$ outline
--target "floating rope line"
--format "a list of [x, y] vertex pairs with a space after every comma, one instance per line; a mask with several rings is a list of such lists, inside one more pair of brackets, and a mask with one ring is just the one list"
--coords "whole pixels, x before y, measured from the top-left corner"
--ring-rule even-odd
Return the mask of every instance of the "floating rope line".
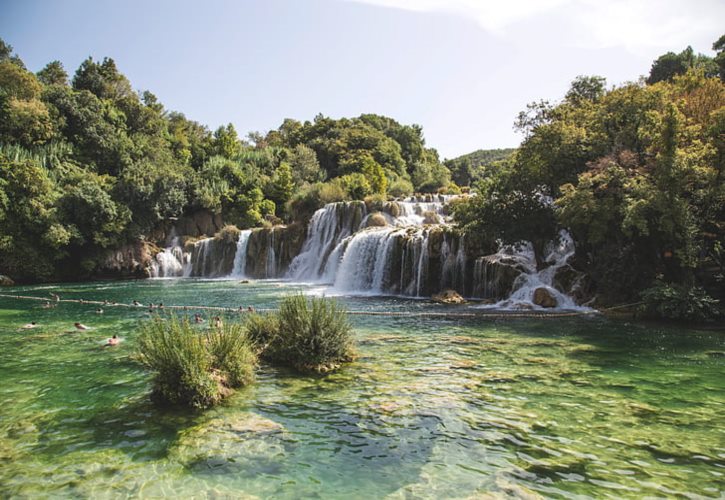
[[[597, 310], [584, 311], [541, 312], [531, 311], [514, 311], [510, 312], [504, 311], [481, 310], [474, 312], [423, 312], [401, 311], [347, 311], [348, 315], [359, 316], [410, 317], [449, 318], [503, 318], [507, 319], [528, 318], [537, 318], [548, 319], [568, 317], [590, 316], [600, 314]], [[214, 311], [224, 313], [271, 313], [279, 311], [273, 308], [256, 308], [252, 310], [245, 308], [236, 308], [213, 306], [164, 305], [164, 306], [137, 305], [107, 301], [99, 301], [80, 299], [51, 299], [42, 297], [4, 294], [0, 294], [2, 298], [39, 301], [53, 304], [64, 303], [71, 303], [95, 305], [106, 307], [119, 307], [139, 310], [144, 308], [156, 311], [173, 310], [191, 311], [200, 310]]]

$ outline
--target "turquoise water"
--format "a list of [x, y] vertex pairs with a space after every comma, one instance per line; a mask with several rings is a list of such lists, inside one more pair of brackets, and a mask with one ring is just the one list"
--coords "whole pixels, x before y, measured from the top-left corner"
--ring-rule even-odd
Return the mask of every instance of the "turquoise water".
[[[74, 496], [87, 497], [145, 496], [297, 498], [461, 498], [484, 495], [583, 498], [702, 497], [723, 498], [725, 492], [725, 336], [723, 332], [637, 324], [594, 318], [540, 319], [436, 319], [412, 315], [404, 317], [353, 316], [360, 357], [353, 363], [328, 377], [302, 376], [262, 364], [255, 384], [236, 393], [224, 406], [202, 413], [156, 408], [149, 400], [150, 376], [131, 359], [138, 325], [149, 317], [148, 310], [106, 307], [102, 315], [95, 314], [96, 305], [63, 303], [53, 309], [42, 309], [39, 303], [0, 297], [0, 497]], [[319, 294], [319, 289], [282, 283], [197, 280], [153, 280], [9, 288], [1, 292], [43, 296], [55, 291], [65, 298], [171, 304], [269, 307], [294, 289]], [[340, 298], [350, 310], [433, 312], [464, 309], [395, 298]], [[117, 333], [123, 340], [119, 347], [103, 348], [104, 340]], [[71, 327], [78, 320], [94, 329], [80, 332]], [[41, 326], [30, 331], [18, 328], [32, 320]]]

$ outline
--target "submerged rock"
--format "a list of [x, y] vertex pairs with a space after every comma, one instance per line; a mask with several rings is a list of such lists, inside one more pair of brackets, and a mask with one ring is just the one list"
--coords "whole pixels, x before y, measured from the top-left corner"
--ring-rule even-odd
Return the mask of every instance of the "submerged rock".
[[548, 308], [555, 308], [558, 304], [556, 299], [545, 287], [541, 287], [534, 290], [533, 303], [541, 307]]
[[438, 294], [434, 294], [431, 298], [434, 302], [445, 304], [463, 304], [467, 301], [457, 292], [455, 290], [447, 289]]

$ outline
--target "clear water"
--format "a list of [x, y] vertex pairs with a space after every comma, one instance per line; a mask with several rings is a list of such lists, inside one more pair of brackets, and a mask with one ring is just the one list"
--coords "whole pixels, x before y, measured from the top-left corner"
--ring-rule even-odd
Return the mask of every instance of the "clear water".
[[[256, 384], [237, 392], [224, 406], [204, 413], [159, 409], [149, 402], [150, 377], [131, 359], [139, 323], [149, 316], [145, 309], [105, 308], [104, 315], [95, 315], [96, 305], [62, 304], [55, 309], [42, 309], [38, 303], [0, 298], [0, 497], [139, 497], [381, 498], [461, 498], [484, 495], [583, 498], [701, 497], [722, 498], [725, 494], [725, 336], [724, 332], [631, 324], [596, 318], [532, 320], [449, 320], [415, 317], [352, 316], [359, 342], [359, 360], [328, 377], [303, 377], [262, 364]], [[293, 289], [316, 290], [282, 283], [197, 280], [154, 280], [2, 289], [41, 296], [55, 290], [64, 298], [105, 299], [122, 302], [270, 307]], [[443, 311], [445, 306], [394, 298], [341, 298], [351, 310]], [[104, 340], [115, 333], [124, 339], [119, 347], [103, 348]], [[95, 328], [82, 332], [71, 329], [76, 320]], [[32, 331], [17, 328], [32, 320], [42, 325]]]

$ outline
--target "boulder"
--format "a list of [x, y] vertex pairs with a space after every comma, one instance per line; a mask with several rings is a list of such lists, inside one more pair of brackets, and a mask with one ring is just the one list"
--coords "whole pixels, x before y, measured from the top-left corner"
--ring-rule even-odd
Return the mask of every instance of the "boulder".
[[432, 300], [435, 302], [445, 304], [461, 304], [466, 303], [466, 300], [457, 292], [454, 290], [448, 289], [432, 296]]
[[545, 288], [541, 287], [534, 290], [533, 303], [541, 307], [548, 308], [555, 308], [558, 304], [556, 298]]
[[9, 277], [4, 275], [0, 275], [0, 286], [12, 286], [16, 283]]

